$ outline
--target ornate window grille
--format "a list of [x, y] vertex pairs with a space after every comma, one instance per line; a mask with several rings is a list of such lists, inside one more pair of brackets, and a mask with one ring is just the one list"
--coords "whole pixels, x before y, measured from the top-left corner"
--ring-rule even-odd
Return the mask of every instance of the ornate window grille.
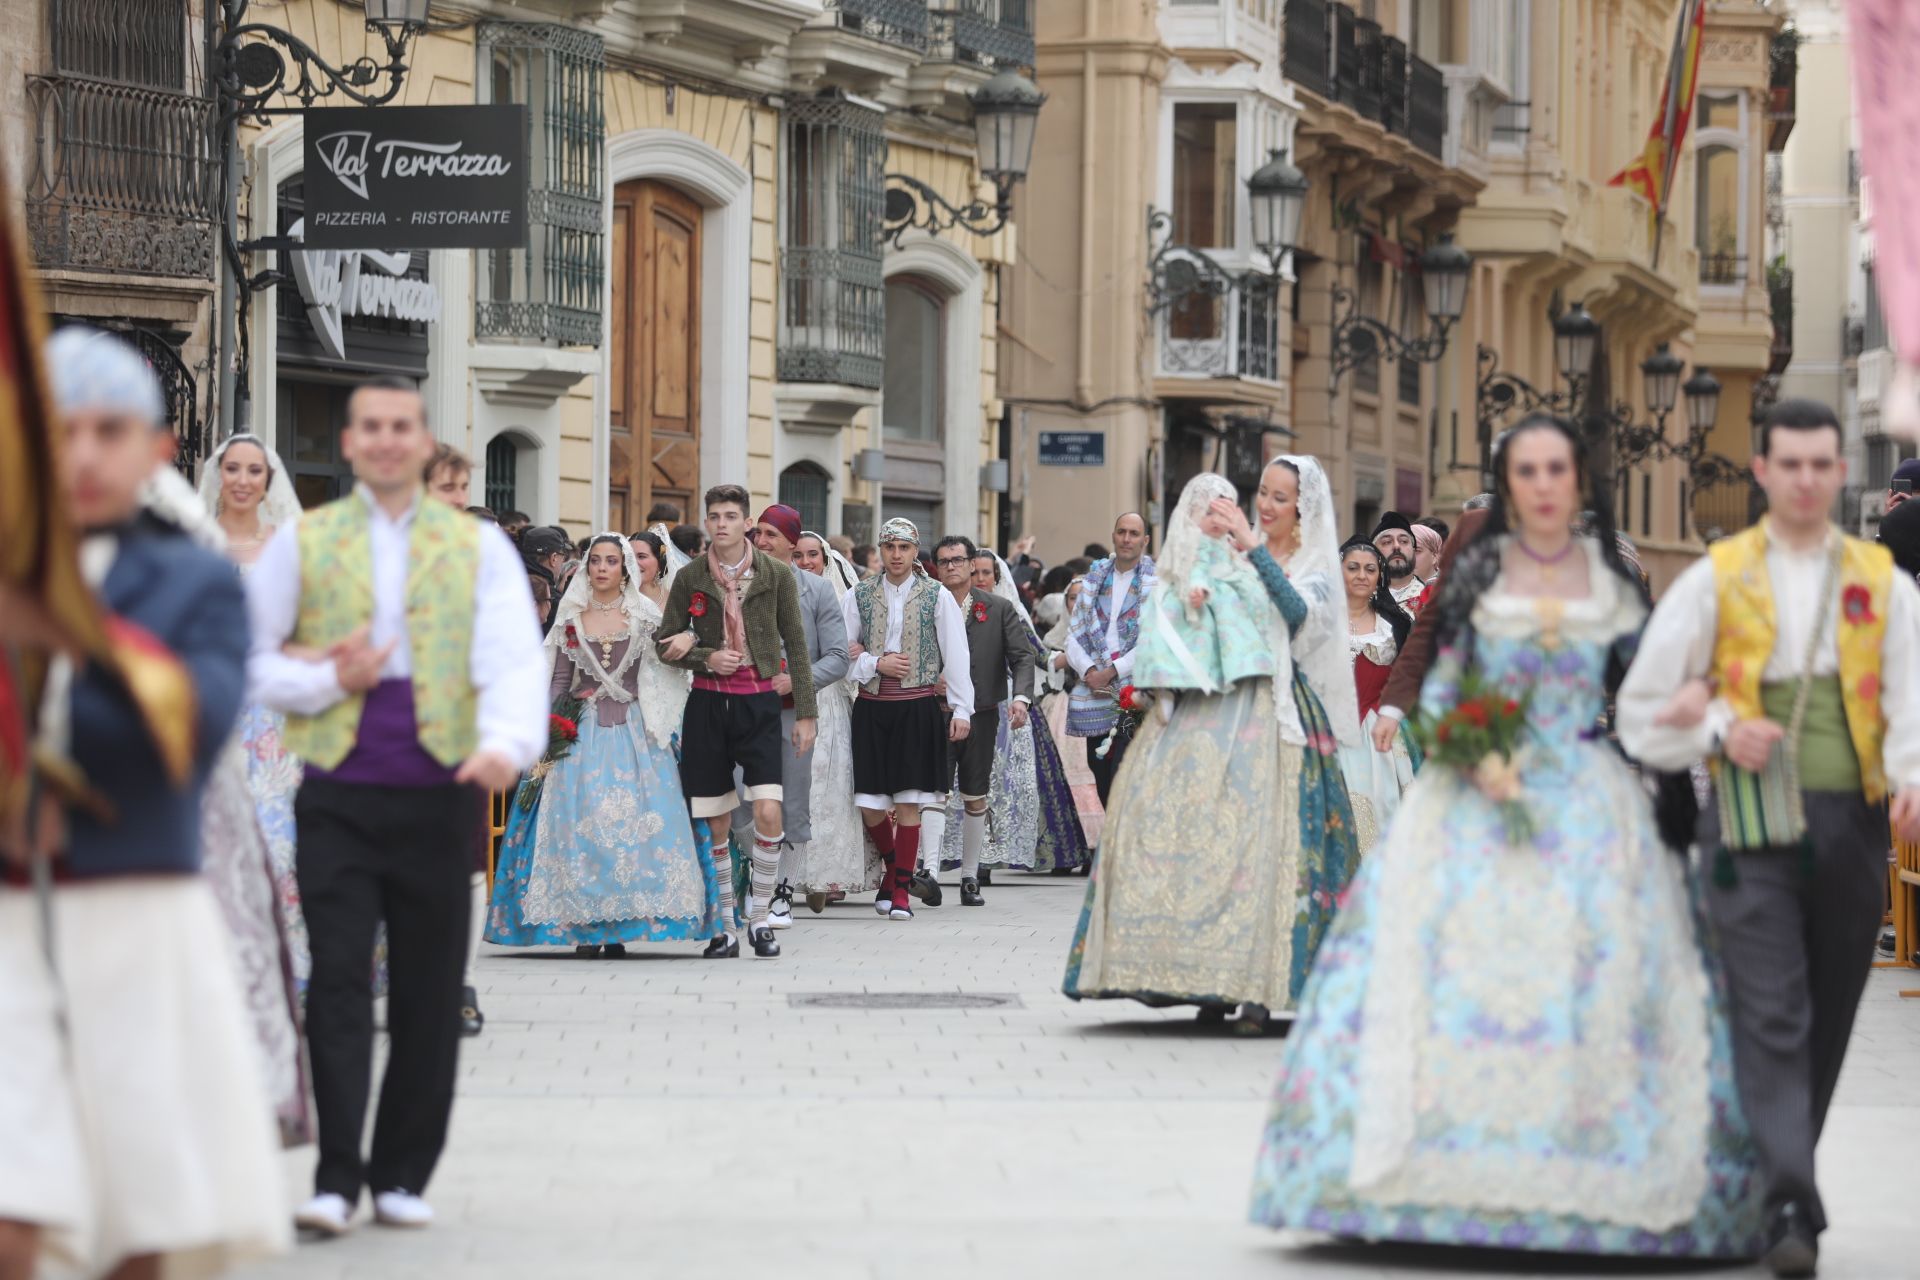
[[1035, 54], [1032, 8], [1036, 0], [936, 0], [931, 9], [934, 38], [931, 58], [995, 69], [1032, 66]]
[[922, 52], [928, 48], [929, 26], [927, 0], [828, 0], [828, 9], [837, 13], [839, 26], [889, 43]]
[[601, 37], [569, 26], [483, 21], [478, 33], [480, 100], [487, 103], [520, 103], [529, 107], [530, 150], [533, 178], [528, 200], [529, 244], [523, 249], [479, 251], [476, 337], [596, 347], [602, 339], [601, 303], [605, 264], [603, 221], [605, 120], [602, 96], [605, 47]]
[[500, 514], [515, 510], [517, 502], [519, 450], [512, 437], [501, 435], [493, 438], [487, 445], [484, 462], [484, 501], [488, 509]]
[[834, 94], [791, 101], [786, 118], [785, 237], [781, 254], [782, 322], [776, 372], [782, 381], [839, 383], [877, 390], [883, 383], [885, 329], [881, 242], [886, 148], [882, 113]]
[[198, 77], [188, 63], [189, 17], [186, 0], [161, 0], [133, 7], [107, 0], [53, 0], [49, 11], [55, 74], [25, 78], [34, 134], [25, 196], [32, 255], [43, 268], [210, 279], [214, 264], [214, 207], [213, 102], [185, 89]]
[[803, 528], [818, 531], [827, 529], [830, 482], [828, 474], [816, 464], [802, 461], [792, 464], [780, 473], [778, 490], [780, 503], [794, 508], [800, 513]]

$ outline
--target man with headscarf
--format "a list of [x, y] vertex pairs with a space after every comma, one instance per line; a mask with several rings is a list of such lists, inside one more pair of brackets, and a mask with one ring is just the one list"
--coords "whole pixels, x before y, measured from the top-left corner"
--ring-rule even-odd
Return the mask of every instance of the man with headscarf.
[[[875, 898], [875, 912], [899, 920], [913, 919], [908, 897], [921, 839], [921, 807], [938, 803], [950, 778], [949, 745], [969, 738], [974, 698], [966, 626], [954, 597], [917, 570], [920, 534], [911, 521], [896, 517], [885, 522], [879, 535], [883, 572], [862, 580], [842, 601], [852, 663], [849, 677], [861, 687], [853, 715], [855, 797], [870, 838], [893, 872]], [[943, 678], [950, 719], [942, 718], [937, 685]]]
[[[193, 1253], [202, 1269], [220, 1270], [285, 1247], [287, 1233], [273, 1117], [221, 913], [201, 871], [203, 790], [243, 703], [247, 625], [244, 594], [229, 562], [141, 508], [142, 490], [174, 454], [159, 385], [144, 357], [113, 334], [74, 326], [57, 332], [44, 349], [61, 439], [56, 459], [66, 515], [81, 533], [80, 568], [106, 614], [109, 655], [82, 663], [55, 657], [46, 680], [35, 753], [70, 762], [39, 802], [36, 830], [0, 832], [0, 1275], [36, 1275], [42, 1251], [91, 1274], [159, 1274], [169, 1253]], [[37, 647], [28, 603], [0, 590], [0, 641]], [[24, 887], [53, 858], [55, 883], [41, 897]]]
[[[796, 582], [817, 708], [822, 693], [845, 677], [848, 667], [846, 625], [839, 600], [824, 576], [799, 571], [793, 564], [795, 546], [803, 533], [800, 512], [789, 506], [774, 503], [762, 511], [751, 538], [760, 551], [789, 570]], [[783, 792], [781, 800], [784, 841], [780, 857], [780, 875], [773, 892], [767, 923], [776, 930], [792, 927], [792, 891], [787, 871], [803, 859], [802, 847], [812, 840], [811, 795], [813, 752], [796, 752], [792, 742], [795, 715], [792, 677], [783, 656], [781, 673], [773, 679], [774, 691], [781, 695], [783, 738]], [[750, 807], [734, 810], [733, 835], [744, 842], [752, 839]]]
[[1379, 519], [1371, 535], [1372, 542], [1383, 558], [1391, 594], [1396, 602], [1411, 613], [1417, 612], [1417, 601], [1425, 585], [1415, 572], [1416, 541], [1411, 522], [1398, 511], [1386, 511]]
[[[372, 1190], [377, 1220], [391, 1226], [425, 1227], [434, 1215], [423, 1195], [444, 1146], [458, 1071], [459, 1005], [466, 955], [474, 824], [482, 818], [474, 791], [505, 791], [547, 746], [549, 673], [521, 561], [502, 532], [426, 495], [421, 477], [435, 446], [417, 386], [385, 376], [365, 382], [350, 395], [340, 445], [356, 476], [355, 490], [274, 534], [247, 582], [252, 641], [246, 671], [255, 697], [287, 715], [283, 743], [306, 767], [296, 802], [297, 876], [313, 954], [306, 1009], [320, 1148], [313, 1196], [295, 1216], [301, 1227], [333, 1236], [349, 1231], [361, 1192]], [[368, 967], [376, 925], [385, 922], [388, 940], [390, 1049], [369, 1160], [361, 1154], [374, 1038]]]

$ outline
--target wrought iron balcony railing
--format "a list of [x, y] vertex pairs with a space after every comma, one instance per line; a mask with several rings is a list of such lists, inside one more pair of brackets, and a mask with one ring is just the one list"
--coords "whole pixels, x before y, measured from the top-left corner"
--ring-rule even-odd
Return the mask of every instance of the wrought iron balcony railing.
[[935, 0], [930, 9], [933, 39], [929, 58], [996, 69], [1032, 66], [1034, 61], [1033, 6], [1037, 0]]
[[828, 9], [835, 13], [840, 27], [895, 45], [924, 53], [929, 47], [930, 24], [927, 0], [829, 0]]
[[1193, 292], [1159, 315], [1159, 370], [1163, 376], [1189, 378], [1249, 378], [1275, 382], [1280, 376], [1279, 326], [1283, 315], [1274, 289], [1252, 281], [1224, 293]]
[[209, 98], [78, 77], [28, 76], [26, 85], [35, 130], [26, 191], [26, 208], [32, 254], [41, 268], [210, 279], [215, 263], [214, 208], [213, 105]]
[[1288, 0], [1285, 11], [1283, 72], [1289, 80], [1331, 102], [1337, 102], [1405, 138], [1430, 156], [1441, 156], [1447, 126], [1448, 92], [1443, 71], [1412, 53], [1400, 39], [1384, 35], [1379, 24], [1359, 16], [1351, 6], [1326, 0]]
[[1737, 285], [1745, 283], [1747, 276], [1747, 261], [1746, 256], [1732, 253], [1714, 252], [1701, 254], [1699, 258], [1699, 279], [1702, 284], [1715, 285]]

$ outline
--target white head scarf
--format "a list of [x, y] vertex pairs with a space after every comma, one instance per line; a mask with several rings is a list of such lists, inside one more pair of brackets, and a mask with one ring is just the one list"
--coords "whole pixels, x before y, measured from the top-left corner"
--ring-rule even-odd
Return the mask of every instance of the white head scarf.
[[199, 484], [199, 496], [207, 513], [217, 519], [221, 509], [221, 465], [227, 451], [237, 443], [251, 444], [261, 451], [267, 462], [269, 481], [259, 507], [259, 517], [262, 527], [276, 529], [299, 520], [302, 508], [286, 468], [274, 450], [258, 437], [248, 432], [241, 432], [229, 437], [219, 445], [202, 466]]
[[1174, 510], [1161, 553], [1155, 559], [1155, 589], [1183, 596], [1207, 535], [1202, 530], [1199, 523], [1207, 514], [1214, 498], [1224, 498], [1237, 504], [1238, 494], [1232, 482], [1215, 473], [1201, 473], [1187, 483]]
[[[1300, 475], [1297, 508], [1299, 542], [1286, 567], [1291, 583], [1310, 605], [1307, 619], [1289, 642], [1292, 659], [1324, 706], [1339, 745], [1352, 747], [1361, 743], [1356, 689], [1345, 635], [1344, 611], [1333, 606], [1345, 597], [1339, 557], [1340, 542], [1329, 480], [1317, 459], [1306, 455], [1283, 455], [1278, 460], [1292, 465]], [[1276, 687], [1276, 704], [1292, 702]], [[1297, 720], [1297, 712], [1290, 708], [1284, 715]]]
[[860, 575], [851, 563], [821, 535], [811, 530], [803, 530], [801, 537], [815, 539], [824, 550], [828, 562], [822, 575], [833, 588], [836, 599], [840, 599], [860, 581]]
[[[589, 549], [603, 538], [616, 540], [621, 549], [626, 576], [622, 588], [621, 602], [627, 619], [628, 646], [618, 665], [610, 672], [601, 666], [596, 645], [580, 630], [577, 645], [567, 648], [571, 656], [598, 684], [603, 694], [625, 704], [634, 698], [624, 687], [624, 677], [648, 647], [646, 629], [640, 624], [650, 617], [657, 620], [659, 611], [639, 590], [640, 574], [630, 541], [624, 533], [610, 531], [595, 535], [589, 544]], [[575, 573], [555, 611], [553, 623], [546, 638], [546, 647], [551, 654], [567, 646], [567, 633], [586, 610], [592, 594], [590, 575], [583, 569]]]
[[661, 580], [662, 585], [670, 585], [674, 576], [690, 562], [690, 558], [672, 541], [670, 528], [663, 522], [658, 522], [647, 530], [657, 536], [662, 543], [665, 559], [662, 569]]
[[76, 324], [59, 328], [42, 346], [43, 363], [55, 407], [62, 415], [91, 410], [130, 416], [160, 429], [167, 421], [165, 402], [160, 383], [146, 357], [120, 336], [91, 326]]

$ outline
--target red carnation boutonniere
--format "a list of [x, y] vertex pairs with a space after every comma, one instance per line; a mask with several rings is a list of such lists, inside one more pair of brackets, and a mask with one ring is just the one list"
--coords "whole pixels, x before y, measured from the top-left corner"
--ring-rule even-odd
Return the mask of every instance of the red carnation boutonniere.
[[565, 633], [566, 646], [570, 649], [578, 648], [579, 643], [577, 634], [573, 624], [567, 624]]
[[708, 608], [708, 599], [704, 593], [696, 591], [692, 594], [689, 605], [689, 614], [694, 618], [704, 617]]
[[1851, 625], [1869, 625], [1879, 621], [1872, 608], [1871, 594], [1867, 588], [1857, 584], [1846, 587], [1841, 596], [1844, 619]]
[[986, 622], [988, 615], [987, 607], [984, 602], [976, 601], [974, 611], [974, 620], [979, 623]]

